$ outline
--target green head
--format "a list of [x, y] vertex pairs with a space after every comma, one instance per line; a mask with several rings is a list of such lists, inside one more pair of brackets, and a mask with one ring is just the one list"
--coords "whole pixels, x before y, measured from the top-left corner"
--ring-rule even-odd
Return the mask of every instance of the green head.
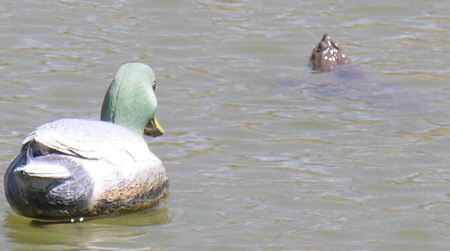
[[[153, 136], [157, 136], [162, 135], [163, 131], [156, 120], [155, 115], [157, 107], [157, 99], [154, 91], [156, 86], [155, 74], [149, 66], [139, 63], [128, 63], [121, 66], [117, 72], [105, 96], [102, 107], [101, 114], [101, 120], [111, 122], [122, 126], [141, 136], [146, 128], [146, 134]], [[148, 125], [154, 125], [154, 131], [145, 127]]]

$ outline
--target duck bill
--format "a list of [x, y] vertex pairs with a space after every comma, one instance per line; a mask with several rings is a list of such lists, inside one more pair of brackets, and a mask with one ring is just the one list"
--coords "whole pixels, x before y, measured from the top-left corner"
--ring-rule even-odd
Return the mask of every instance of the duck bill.
[[144, 135], [150, 136], [152, 137], [156, 137], [160, 136], [164, 134], [164, 130], [163, 129], [159, 124], [156, 118], [152, 118], [148, 123], [144, 129]]

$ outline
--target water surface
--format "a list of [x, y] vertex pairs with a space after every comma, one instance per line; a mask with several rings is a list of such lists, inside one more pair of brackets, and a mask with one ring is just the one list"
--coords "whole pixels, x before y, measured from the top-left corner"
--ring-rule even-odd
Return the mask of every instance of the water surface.
[[[0, 160], [2, 176], [27, 134], [43, 123], [65, 117], [98, 119], [103, 96], [115, 72], [124, 62], [137, 61], [151, 65], [157, 76], [158, 118], [166, 132], [164, 136], [147, 140], [152, 151], [162, 159], [170, 174], [170, 194], [157, 208], [121, 217], [101, 219], [75, 224], [38, 224], [13, 213], [4, 196], [0, 196], [0, 243], [4, 250], [333, 250], [445, 250], [450, 244], [449, 162], [450, 136], [449, 42], [450, 30], [449, 4], [441, 1], [342, 1], [331, 4], [327, 1], [177, 1], [113, 1], [109, 3], [93, 3], [89, 1], [16, 1], [5, 3], [0, 11], [0, 77], [2, 90], [0, 94]], [[309, 55], [325, 31], [339, 42], [347, 56], [365, 72], [364, 78], [347, 82], [332, 74], [313, 74], [306, 66]]]

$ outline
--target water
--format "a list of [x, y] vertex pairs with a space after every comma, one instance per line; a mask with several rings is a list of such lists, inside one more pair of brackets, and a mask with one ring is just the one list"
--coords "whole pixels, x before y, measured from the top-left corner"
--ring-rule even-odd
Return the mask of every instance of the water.
[[[446, 250], [450, 242], [450, 174], [449, 163], [450, 135], [449, 42], [450, 18], [447, 11], [450, 4], [439, 1], [342, 1], [331, 4], [327, 1], [114, 1], [110, 3], [93, 3], [89, 1], [15, 1], [4, 3], [0, 12], [0, 77], [2, 90], [0, 96], [0, 160], [2, 177], [12, 158], [18, 153], [22, 139], [38, 125], [63, 117], [98, 119], [102, 98], [115, 72], [122, 63], [137, 61], [149, 64], [157, 74], [158, 118], [167, 134], [156, 139], [147, 139], [151, 150], [164, 161], [170, 175], [170, 195], [155, 209], [116, 218], [107, 218], [73, 224], [40, 224], [14, 214], [4, 196], [0, 196], [0, 242], [3, 250], [356, 250]], [[366, 73], [362, 80], [345, 81], [332, 74], [313, 74], [306, 66], [309, 55], [325, 31], [341, 44], [346, 55]]]

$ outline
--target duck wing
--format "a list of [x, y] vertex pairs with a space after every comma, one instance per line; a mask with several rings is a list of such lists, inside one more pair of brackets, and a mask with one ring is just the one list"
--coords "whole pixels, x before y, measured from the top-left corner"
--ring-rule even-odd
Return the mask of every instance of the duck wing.
[[[28, 136], [23, 142], [23, 150], [31, 143], [41, 152], [57, 152], [68, 155], [86, 159], [105, 160], [116, 166], [121, 166], [127, 163], [134, 162], [149, 161], [149, 154], [153, 155], [148, 148], [146, 143], [143, 138], [135, 134], [123, 127], [109, 122], [77, 119], [63, 119], [48, 123], [39, 127]], [[41, 156], [46, 154], [37, 154]]]

